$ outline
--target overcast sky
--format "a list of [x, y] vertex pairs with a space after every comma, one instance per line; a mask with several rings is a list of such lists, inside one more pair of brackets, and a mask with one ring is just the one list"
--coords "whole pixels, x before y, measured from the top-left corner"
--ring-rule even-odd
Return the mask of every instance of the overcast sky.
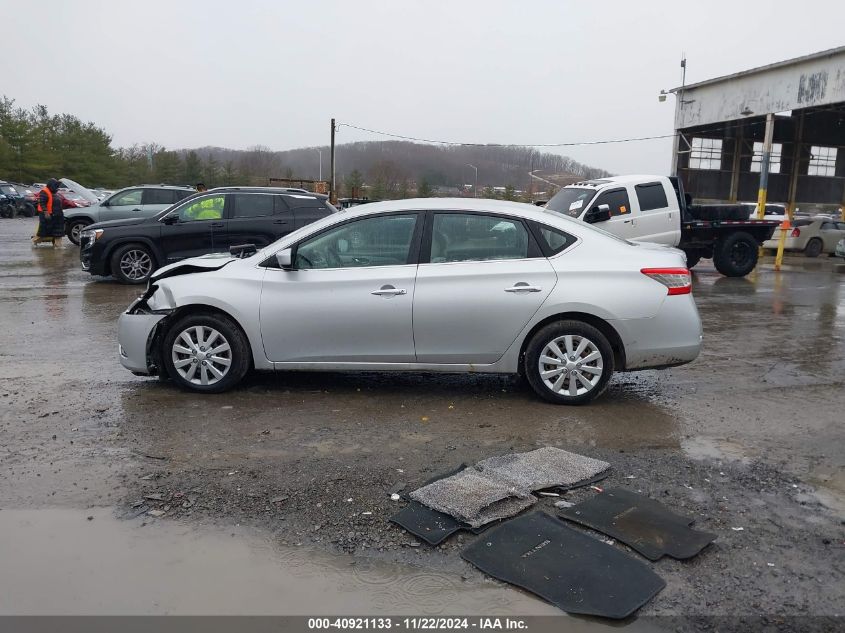
[[[243, 149], [258, 144], [280, 149], [329, 144], [329, 118], [364, 127], [418, 137], [468, 142], [532, 144], [587, 141], [671, 133], [675, 97], [659, 104], [658, 92], [681, 84], [680, 53], [687, 55], [689, 83], [845, 44], [845, 3], [840, 0], [792, 2], [673, 2], [461, 1], [228, 1], [0, 0], [3, 16], [30, 14], [29, 26], [15, 19], [4, 28], [0, 70], [3, 92], [25, 108], [44, 103], [53, 113], [68, 112], [106, 128], [118, 146], [154, 141], [172, 149], [210, 145]], [[670, 141], [651, 141], [558, 150], [583, 162], [617, 172], [667, 173], [670, 161]], [[341, 127], [337, 142], [380, 139], [375, 135]]]

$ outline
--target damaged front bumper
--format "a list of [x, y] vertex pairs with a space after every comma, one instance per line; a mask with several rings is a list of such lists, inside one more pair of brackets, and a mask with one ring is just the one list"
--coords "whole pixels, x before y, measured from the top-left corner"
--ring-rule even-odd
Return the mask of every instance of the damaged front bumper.
[[150, 311], [146, 301], [155, 290], [154, 286], [137, 300], [118, 318], [118, 349], [120, 361], [122, 365], [136, 375], [151, 375], [159, 373], [159, 369], [156, 365], [154, 350], [154, 343], [158, 326], [169, 314], [172, 310], [162, 310]]

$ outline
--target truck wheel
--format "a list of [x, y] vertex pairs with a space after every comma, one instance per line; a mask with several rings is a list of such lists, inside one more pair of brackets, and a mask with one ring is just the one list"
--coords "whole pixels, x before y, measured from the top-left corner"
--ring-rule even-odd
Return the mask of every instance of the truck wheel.
[[542, 398], [552, 403], [576, 405], [585, 404], [597, 398], [605, 389], [615, 366], [612, 349], [606, 337], [595, 327], [577, 320], [563, 320], [545, 326], [535, 334], [529, 343], [524, 356], [524, 369], [526, 378], [534, 391]]
[[684, 250], [687, 262], [687, 268], [690, 269], [694, 267], [701, 259], [701, 255], [699, 251]]
[[154, 257], [151, 251], [145, 245], [132, 243], [118, 247], [111, 258], [111, 272], [118, 281], [125, 284], [138, 284], [145, 283], [156, 268]]
[[758, 258], [758, 243], [753, 236], [745, 232], [730, 233], [726, 238], [719, 240], [715, 247], [713, 259], [716, 269], [722, 274], [728, 277], [741, 277], [747, 275], [755, 268]]
[[822, 252], [823, 246], [821, 239], [817, 238], [812, 238], [808, 243], [805, 248], [804, 253], [806, 257], [811, 258], [815, 258], [819, 256]]

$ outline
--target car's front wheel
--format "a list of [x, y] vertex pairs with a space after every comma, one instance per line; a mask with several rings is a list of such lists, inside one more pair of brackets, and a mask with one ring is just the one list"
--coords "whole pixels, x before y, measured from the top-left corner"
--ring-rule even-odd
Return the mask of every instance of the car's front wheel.
[[210, 393], [224, 392], [240, 382], [250, 367], [250, 348], [244, 332], [229, 318], [219, 314], [204, 313], [188, 315], [176, 321], [168, 330], [164, 338], [161, 357], [168, 374], [181, 387], [195, 391]]
[[71, 220], [66, 223], [66, 235], [73, 244], [79, 245], [81, 240], [81, 234], [85, 227], [90, 225], [91, 221], [84, 219], [80, 219], [76, 220]]
[[154, 257], [149, 248], [141, 244], [127, 244], [117, 248], [111, 258], [111, 271], [114, 277], [123, 284], [136, 284], [145, 283], [156, 268]]
[[552, 403], [578, 405], [590, 402], [599, 396], [605, 389], [614, 369], [614, 360], [611, 346], [604, 334], [596, 328], [583, 322], [574, 320], [562, 320], [545, 326], [536, 333], [528, 344], [524, 358], [524, 372], [533, 390], [542, 398]]

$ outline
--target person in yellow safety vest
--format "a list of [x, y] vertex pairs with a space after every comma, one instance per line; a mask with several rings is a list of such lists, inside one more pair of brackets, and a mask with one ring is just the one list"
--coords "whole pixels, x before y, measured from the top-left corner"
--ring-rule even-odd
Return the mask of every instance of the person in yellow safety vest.
[[221, 195], [217, 196], [208, 196], [193, 203], [186, 211], [186, 216], [191, 219], [195, 220], [222, 219], [223, 215], [224, 197]]
[[51, 177], [44, 188], [39, 192], [37, 210], [39, 217], [39, 223], [35, 235], [31, 238], [34, 246], [42, 242], [52, 242], [54, 247], [60, 245], [65, 231], [63, 210], [61, 197], [57, 194], [60, 182]]

